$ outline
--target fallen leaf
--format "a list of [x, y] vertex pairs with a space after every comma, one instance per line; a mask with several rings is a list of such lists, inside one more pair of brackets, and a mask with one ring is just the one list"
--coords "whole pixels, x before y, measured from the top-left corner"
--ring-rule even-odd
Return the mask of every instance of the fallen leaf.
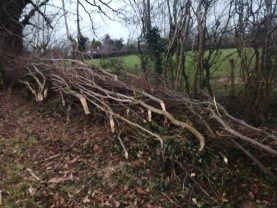
[[48, 183], [56, 183], [54, 184], [62, 183], [67, 180], [69, 179], [62, 177], [58, 177], [60, 178], [53, 178], [48, 181]]
[[73, 176], [74, 175], [70, 174], [68, 179], [71, 180], [73, 180]]
[[85, 204], [90, 202], [89, 196], [87, 195], [88, 196], [84, 197], [82, 201], [84, 202], [82, 203], [86, 203]]
[[[28, 190], [31, 196], [34, 196], [36, 192], [36, 189], [31, 186], [28, 188]], [[1, 204], [0, 203], [0, 205], [1, 205]]]
[[110, 202], [109, 201], [105, 201], [104, 205], [106, 206], [110, 206]]
[[65, 199], [63, 197], [59, 197], [59, 204], [62, 205], [65, 203]]
[[73, 193], [78, 194], [81, 192], [81, 189], [76, 189], [78, 190], [74, 190], [76, 191]]
[[53, 178], [48, 181], [48, 183], [54, 183], [55, 184], [62, 183], [69, 180], [73, 180], [73, 178], [74, 178], [72, 174], [71, 174], [68, 176], [65, 175], [69, 172], [67, 170], [65, 173], [64, 171], [64, 176], [63, 177], [59, 177]]
[[192, 198], [192, 202], [195, 204], [197, 204], [197, 202], [196, 198]]
[[98, 150], [99, 149], [99, 145], [95, 144], [93, 148], [94, 150]]
[[136, 189], [139, 194], [146, 194], [146, 190], [145, 192], [141, 187], [137, 187], [137, 189]]
[[120, 207], [120, 202], [119, 202], [115, 200], [114, 199], [115, 206], [116, 208]]
[[154, 206], [152, 204], [148, 202], [146, 205], [147, 208], [153, 208]]

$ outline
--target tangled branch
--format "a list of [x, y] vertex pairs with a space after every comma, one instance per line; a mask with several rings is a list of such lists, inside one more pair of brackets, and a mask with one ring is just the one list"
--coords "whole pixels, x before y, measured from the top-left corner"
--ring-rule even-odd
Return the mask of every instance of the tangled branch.
[[[78, 99], [83, 107], [85, 114], [90, 114], [95, 109], [100, 110], [105, 116], [111, 127], [111, 131], [119, 133], [123, 132], [126, 125], [159, 141], [162, 147], [166, 139], [174, 136], [169, 129], [181, 129], [198, 141], [199, 145], [198, 152], [203, 151], [207, 140], [215, 142], [225, 140], [228, 145], [233, 144], [232, 148], [238, 148], [250, 158], [255, 158], [249, 151], [245, 151], [243, 146], [247, 145], [259, 151], [262, 155], [277, 156], [277, 136], [262, 129], [253, 127], [240, 120], [230, 116], [226, 110], [212, 98], [205, 96], [200, 100], [196, 100], [162, 87], [158, 89], [141, 87], [128, 81], [128, 78], [123, 81], [120, 80], [113, 74], [98, 68], [92, 68], [84, 63], [78, 61], [66, 60], [66, 65], [70, 65], [69, 61], [74, 63], [73, 67], [65, 67], [64, 61], [56, 60], [50, 64], [46, 62], [44, 63], [34, 64], [34, 70], [48, 80], [51, 89], [62, 95], [62, 99], [64, 104], [64, 95]], [[263, 171], [271, 176], [274, 174], [267, 170], [255, 159], [254, 161]], [[165, 130], [163, 131], [153, 129], [154, 122]], [[179, 139], [184, 139], [184, 135], [174, 135]], [[45, 84], [38, 82], [40, 90]], [[30, 72], [30, 73], [37, 82], [36, 76]], [[121, 142], [126, 155], [127, 150]]]

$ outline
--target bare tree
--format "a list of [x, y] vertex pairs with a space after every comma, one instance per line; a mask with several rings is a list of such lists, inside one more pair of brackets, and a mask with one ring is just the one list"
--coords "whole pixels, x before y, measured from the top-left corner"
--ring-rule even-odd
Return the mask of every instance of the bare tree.
[[59, 25], [59, 21], [61, 17], [60, 13], [60, 9], [58, 9], [58, 8], [54, 10], [53, 8], [49, 9], [49, 5], [45, 5], [41, 7], [41, 12], [48, 20], [46, 21], [39, 12], [35, 12], [34, 17], [29, 20], [31, 24], [28, 25], [24, 27], [23, 36], [24, 42], [24, 46], [25, 46], [27, 50], [35, 52], [41, 54], [45, 54], [47, 50], [50, 50], [52, 45], [56, 43], [57, 30], [55, 28]]
[[[174, 0], [168, 0], [166, 1], [158, 1], [152, 2], [150, 9], [151, 14], [149, 16], [149, 10], [148, 1], [135, 1], [132, 7], [136, 9], [138, 16], [142, 21], [141, 27], [142, 35], [139, 41], [141, 46], [145, 46], [144, 39], [145, 35], [149, 30], [149, 25], [156, 28], [160, 31], [163, 31], [161, 38], [165, 39], [165, 52], [162, 52], [162, 74], [169, 84], [176, 89], [185, 87], [186, 92], [190, 94], [191, 84], [193, 89], [193, 93], [197, 93], [200, 89], [202, 90], [206, 88], [209, 94], [213, 94], [210, 82], [211, 67], [215, 65], [219, 65], [221, 61], [219, 56], [222, 45], [223, 38], [230, 30], [230, 20], [232, 16], [232, 2], [226, 1], [224, 7], [221, 6], [222, 2], [215, 0], [208, 1], [204, 0], [195, 1], [187, 0], [178, 1]], [[197, 51], [193, 54], [196, 58], [191, 65], [195, 67], [195, 71], [189, 71], [186, 67], [186, 59], [191, 48], [197, 47]], [[141, 47], [142, 67], [145, 74], [147, 71], [147, 57], [143, 53], [143, 47]], [[193, 76], [193, 82], [190, 80]]]
[[268, 119], [269, 114], [268, 110], [273, 98], [273, 84], [276, 79], [276, 44], [273, 43], [277, 41], [271, 37], [276, 29], [276, 16], [277, 12], [276, 3], [274, 4], [272, 0], [260, 1], [261, 2], [243, 1], [236, 0], [235, 3], [236, 20], [235, 25], [235, 35], [238, 53], [240, 59], [241, 73], [245, 82], [244, 89], [242, 95], [242, 101], [245, 106], [246, 111], [245, 112], [246, 115], [251, 115], [255, 112], [260, 112], [260, 117], [264, 120]]
[[[43, 6], [47, 4], [49, 0], [40, 1], [37, 5], [30, 0], [23, 0], [25, 1], [17, 0], [4, 0], [0, 2], [0, 21], [1, 35], [2, 39], [0, 43], [0, 47], [2, 51], [7, 51], [15, 53], [20, 53], [23, 48], [23, 39], [22, 41], [23, 30], [25, 26], [31, 24], [30, 19], [34, 16], [36, 12], [40, 13], [48, 24], [50, 24], [49, 20], [40, 10]], [[30, 3], [33, 7], [21, 20], [20, 18], [24, 9]]]
[[191, 28], [192, 23], [191, 12], [191, 0], [185, 1], [174, 1], [172, 2], [168, 0], [167, 2], [168, 14], [169, 32], [167, 40], [166, 52], [165, 59], [165, 79], [169, 76], [172, 81], [173, 79], [173, 83], [174, 88], [178, 88], [183, 84], [182, 80], [184, 79], [187, 93], [191, 92], [190, 91], [188, 76], [185, 68], [186, 48], [188, 45], [189, 31]]

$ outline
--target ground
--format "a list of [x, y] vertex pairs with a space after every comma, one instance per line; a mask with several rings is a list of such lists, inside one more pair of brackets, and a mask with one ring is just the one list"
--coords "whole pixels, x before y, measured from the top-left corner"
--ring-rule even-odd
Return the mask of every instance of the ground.
[[[85, 207], [146, 207], [150, 208], [169, 207], [276, 207], [276, 186], [267, 179], [261, 179], [252, 167], [246, 168], [237, 160], [226, 167], [223, 160], [215, 160], [206, 164], [209, 169], [209, 174], [217, 174], [221, 177], [206, 178], [198, 182], [197, 174], [201, 175], [201, 169], [196, 169], [190, 164], [179, 164], [187, 170], [194, 170], [193, 174], [186, 175], [180, 180], [183, 170], [179, 168], [174, 171], [168, 170], [159, 153], [159, 144], [149, 142], [147, 148], [137, 144], [130, 138], [125, 137], [124, 141], [129, 152], [129, 159], [125, 158], [123, 149], [116, 137], [109, 132], [109, 126], [101, 120], [83, 116], [78, 111], [67, 114], [67, 109], [62, 107], [59, 100], [52, 100], [45, 103], [40, 103], [25, 99], [18, 91], [0, 90], [0, 203], [0, 207]], [[224, 176], [229, 180], [220, 180]], [[211, 201], [206, 203], [204, 198]], [[199, 165], [204, 168], [203, 162]], [[208, 206], [213, 203], [218, 205]], [[213, 165], [216, 169], [212, 169]]]
[[159, 207], [155, 198], [148, 195], [155, 183], [144, 189], [139, 186], [135, 187], [136, 180], [132, 172], [134, 167], [145, 161], [133, 161], [133, 166], [125, 159], [120, 146], [109, 133], [107, 125], [92, 123], [84, 118], [79, 121], [75, 119], [68, 121], [61, 114], [57, 113], [58, 109], [54, 109], [39, 103], [27, 101], [18, 94], [7, 90], [1, 90], [0, 95], [0, 160], [1, 164], [0, 173], [0, 184], [2, 203], [2, 207], [125, 207], [139, 207], [143, 205], [150, 207]]

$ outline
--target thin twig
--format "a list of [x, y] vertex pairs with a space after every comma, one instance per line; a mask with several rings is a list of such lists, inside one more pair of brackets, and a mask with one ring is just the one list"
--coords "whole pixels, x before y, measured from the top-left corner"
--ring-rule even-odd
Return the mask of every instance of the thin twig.
[[124, 155], [127, 160], [129, 157], [128, 151], [127, 150], [120, 136], [121, 134], [121, 133], [120, 131], [117, 135], [117, 139], [119, 140], [120, 144], [122, 147], [124, 151]]
[[41, 179], [37, 176], [34, 174], [36, 173], [32, 172], [34, 171], [29, 168], [26, 169], [29, 174], [36, 180], [40, 181]]
[[261, 143], [251, 138], [246, 136], [235, 130], [229, 127], [222, 119], [218, 117], [212, 109], [210, 109], [212, 113], [213, 118], [228, 132], [232, 135], [241, 139], [248, 142], [249, 143], [264, 150], [269, 153], [275, 156], [277, 156], [277, 151], [268, 146]]
[[277, 181], [277, 176], [275, 175], [269, 170], [256, 158], [247, 150], [237, 142], [233, 139], [230, 140], [244, 153], [257, 165], [258, 165], [258, 166], [263, 172], [276, 181]]
[[54, 159], [60, 156], [61, 156], [61, 154], [57, 154], [55, 155], [54, 155], [48, 158], [34, 163], [35, 165], [41, 163], [49, 161]]

